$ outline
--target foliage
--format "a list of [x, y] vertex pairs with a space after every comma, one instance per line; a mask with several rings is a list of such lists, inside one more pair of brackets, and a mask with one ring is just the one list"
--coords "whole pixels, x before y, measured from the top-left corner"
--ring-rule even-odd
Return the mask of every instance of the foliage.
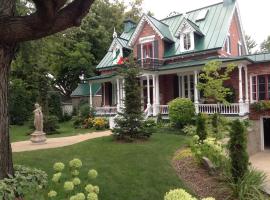
[[222, 116], [218, 113], [216, 113], [212, 115], [210, 119], [211, 120], [210, 123], [209, 128], [210, 126], [209, 135], [210, 135], [218, 139], [222, 139], [227, 135], [229, 128], [229, 120], [226, 118]]
[[230, 135], [229, 148], [229, 152], [231, 163], [231, 172], [234, 183], [237, 183], [242, 181], [244, 177], [248, 170], [248, 163], [249, 159], [247, 151], [247, 134], [245, 124], [239, 120], [232, 121]]
[[43, 171], [36, 169], [25, 167], [26, 166], [15, 165], [14, 167], [15, 173], [14, 177], [10, 176], [11, 177], [1, 180], [0, 181], [0, 199], [15, 199], [15, 197], [22, 197], [30, 193], [33, 194], [36, 192], [40, 192], [41, 189], [47, 186], [47, 174]]
[[257, 45], [256, 41], [252, 38], [251, 37], [250, 35], [245, 35], [245, 38], [247, 46], [248, 52], [249, 54], [253, 53], [253, 50]]
[[[95, 196], [97, 200], [97, 196], [99, 193], [99, 188], [100, 187], [91, 185], [87, 180], [87, 179], [78, 176], [81, 174], [80, 171], [83, 165], [82, 160], [76, 158], [69, 161], [69, 169], [67, 173], [64, 169], [64, 163], [55, 163], [53, 168], [56, 173], [54, 174], [52, 178], [53, 186], [49, 191], [47, 195], [50, 199], [51, 198], [59, 199], [58, 196], [64, 193], [66, 198], [64, 199], [79, 200], [85, 200], [87, 195], [87, 200], [89, 196]], [[96, 178], [98, 174], [96, 170], [92, 169], [90, 169], [88, 173], [89, 180], [92, 180]]]
[[261, 43], [260, 48], [261, 52], [266, 53], [268, 53], [270, 50], [270, 36], [268, 36], [266, 40], [265, 40]]
[[252, 104], [251, 103], [251, 108], [258, 112], [265, 111], [270, 109], [270, 101], [268, 100], [264, 100], [262, 101], [256, 102]]
[[10, 85], [9, 108], [10, 122], [13, 125], [23, 125], [23, 124], [29, 117], [32, 113], [32, 107], [31, 103], [32, 103], [30, 96], [30, 92], [28, 91], [26, 86], [21, 79], [13, 79]]
[[190, 99], [186, 98], [179, 98], [175, 99], [170, 102], [169, 103], [169, 117], [174, 126], [178, 128], [183, 128], [185, 125], [190, 124], [192, 123], [195, 116], [195, 108], [193, 103]]
[[221, 143], [214, 138], [208, 138], [203, 141], [200, 141], [198, 136], [196, 134], [192, 139], [190, 143], [191, 150], [194, 155], [199, 162], [202, 162], [202, 158], [205, 157], [212, 161], [215, 166], [216, 167], [220, 169], [221, 168], [227, 166], [228, 160], [226, 157], [225, 149]]
[[53, 134], [57, 133], [57, 129], [61, 128], [59, 126], [59, 120], [56, 116], [52, 115], [49, 115], [46, 120], [45, 122], [44, 120], [44, 132], [49, 135], [52, 134]]
[[229, 176], [225, 177], [227, 178], [228, 187], [229, 186], [233, 193], [233, 197], [238, 199], [241, 200], [265, 200], [264, 196], [262, 192], [263, 190], [263, 186], [266, 179], [266, 175], [262, 172], [257, 171], [254, 169], [250, 169], [246, 171], [246, 172], [242, 178], [242, 179], [237, 182], [238, 183], [235, 182], [233, 177]]
[[200, 142], [201, 141], [204, 141], [207, 137], [208, 133], [207, 132], [207, 115], [203, 114], [204, 113], [199, 113], [197, 117], [196, 124], [196, 133], [199, 137]]
[[150, 134], [156, 131], [157, 124], [155, 120], [150, 118], [150, 119], [145, 120], [143, 123], [143, 129]]
[[79, 109], [79, 116], [80, 116], [84, 119], [91, 117], [94, 117], [95, 113], [94, 108], [90, 108], [89, 104], [84, 104], [80, 106]]
[[[164, 198], [164, 200], [196, 200], [198, 199], [194, 197], [187, 192], [183, 189], [174, 189], [176, 190], [172, 190], [168, 192], [167, 192]], [[206, 198], [201, 199], [203, 200], [215, 200], [214, 198], [210, 197]]]
[[189, 136], [193, 136], [196, 135], [197, 131], [197, 130], [196, 126], [192, 125], [188, 125], [184, 126], [184, 128], [182, 130], [185, 134]]
[[121, 71], [125, 81], [124, 87], [125, 91], [124, 107], [120, 113], [118, 113], [118, 117], [115, 120], [116, 126], [113, 130], [114, 135], [116, 139], [131, 141], [138, 139], [147, 139], [152, 135], [149, 131], [144, 128], [143, 119], [144, 121], [143, 114], [140, 107], [142, 107], [141, 102], [140, 94], [141, 90], [138, 79], [137, 78], [139, 74], [139, 68], [133, 59], [131, 54], [129, 60], [125, 64], [125, 68]]
[[48, 97], [48, 107], [50, 115], [52, 115], [57, 116], [59, 120], [62, 120], [63, 116], [61, 106], [61, 97], [59, 93], [57, 92], [49, 92]]
[[224, 86], [224, 82], [229, 79], [230, 79], [230, 73], [234, 70], [235, 66], [234, 64], [230, 64], [224, 69], [226, 70], [222, 70], [222, 63], [217, 61], [209, 61], [204, 67], [201, 74], [199, 76], [200, 81], [199, 82], [197, 86], [198, 89], [203, 92], [204, 97], [208, 99], [209, 100], [214, 100], [221, 103], [228, 103], [227, 100], [228, 96], [232, 95], [232, 91], [228, 88]]
[[108, 120], [107, 120], [104, 118], [100, 117], [96, 117], [95, 119], [94, 117], [93, 123], [93, 127], [97, 130], [102, 130], [106, 128], [108, 128]]

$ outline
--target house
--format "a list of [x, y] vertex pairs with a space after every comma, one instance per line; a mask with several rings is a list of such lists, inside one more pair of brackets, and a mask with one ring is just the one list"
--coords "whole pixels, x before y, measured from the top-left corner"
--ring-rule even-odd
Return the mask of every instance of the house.
[[[223, 2], [201, 8], [182, 14], [176, 14], [160, 20], [144, 14], [137, 25], [131, 19], [124, 20], [124, 30], [121, 35], [113, 34], [113, 41], [106, 54], [96, 68], [100, 75], [88, 78], [89, 85], [102, 84], [102, 106], [95, 108], [98, 115], [116, 115], [123, 105], [122, 99], [126, 96], [123, 88], [124, 80], [116, 71], [123, 63], [123, 59], [132, 52], [142, 69], [140, 77], [142, 104], [143, 102], [145, 117], [159, 115], [168, 116], [168, 102], [178, 97], [190, 98], [194, 103], [197, 113], [201, 112], [211, 114], [218, 112], [228, 117], [247, 118], [252, 119], [252, 127], [249, 136], [249, 150], [251, 154], [270, 147], [270, 112], [265, 111], [261, 113], [253, 110], [250, 105], [261, 100], [269, 100], [270, 96], [270, 54], [248, 55], [239, 9], [236, 0], [223, 0]], [[213, 60], [221, 61], [225, 68], [228, 63], [233, 63], [237, 65], [226, 85], [233, 89], [235, 97], [230, 105], [214, 104], [207, 104], [196, 87], [198, 83], [198, 75], [206, 63]], [[94, 106], [92, 95], [90, 95], [90, 107]]]

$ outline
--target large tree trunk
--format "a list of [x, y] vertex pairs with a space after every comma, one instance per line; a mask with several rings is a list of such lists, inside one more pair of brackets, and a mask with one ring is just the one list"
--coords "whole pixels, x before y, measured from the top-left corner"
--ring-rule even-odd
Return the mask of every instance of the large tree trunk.
[[10, 67], [12, 59], [14, 55], [14, 49], [12, 45], [8, 46], [5, 46], [0, 44], [0, 148], [0, 179], [7, 177], [8, 174], [13, 175], [12, 152], [10, 143], [9, 130], [8, 104], [8, 84]]

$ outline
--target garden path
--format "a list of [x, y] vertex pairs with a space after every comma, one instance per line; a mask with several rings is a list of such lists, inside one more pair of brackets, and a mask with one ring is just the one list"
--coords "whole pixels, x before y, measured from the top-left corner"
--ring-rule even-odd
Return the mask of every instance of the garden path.
[[43, 144], [34, 144], [29, 140], [30, 141], [25, 141], [15, 142], [11, 144], [12, 146], [12, 151], [15, 152], [31, 151], [44, 149], [48, 149], [61, 147], [68, 146], [78, 143], [88, 140], [101, 137], [108, 136], [112, 134], [112, 132], [108, 130], [109, 131], [95, 132], [85, 134], [81, 134], [74, 136], [67, 137], [51, 138], [47, 138], [47, 141]]
[[253, 166], [257, 169], [266, 173], [267, 177], [266, 181], [265, 186], [264, 188], [266, 193], [270, 194], [270, 149], [269, 149], [262, 152], [256, 154], [250, 157], [250, 160]]

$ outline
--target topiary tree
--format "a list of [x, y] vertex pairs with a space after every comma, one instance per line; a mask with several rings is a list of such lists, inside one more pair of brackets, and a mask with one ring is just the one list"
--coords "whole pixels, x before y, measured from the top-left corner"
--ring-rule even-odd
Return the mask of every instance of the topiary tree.
[[201, 141], [204, 141], [207, 137], [207, 116], [205, 114], [201, 113], [199, 113], [197, 117], [196, 124], [196, 132], [199, 137], [200, 142]]
[[116, 126], [113, 130], [114, 136], [118, 139], [131, 141], [137, 139], [149, 138], [151, 134], [149, 131], [144, 128], [144, 124], [143, 119], [144, 121], [143, 113], [141, 109], [141, 99], [140, 95], [141, 89], [138, 79], [139, 73], [139, 68], [134, 61], [132, 57], [130, 57], [129, 61], [125, 63], [125, 68], [121, 72], [124, 77], [125, 82], [124, 86], [125, 94], [125, 99], [123, 99], [124, 105], [125, 105], [121, 112], [118, 113], [118, 117], [115, 120]]
[[238, 184], [238, 181], [242, 180], [244, 176], [248, 170], [248, 166], [249, 158], [247, 151], [247, 138], [246, 127], [244, 123], [239, 120], [232, 121], [230, 135], [229, 148], [229, 152], [231, 163], [231, 174], [234, 182]]
[[190, 99], [186, 98], [178, 98], [176, 99], [175, 99], [170, 102], [169, 103], [169, 118], [173, 125], [178, 128], [182, 128], [186, 125], [192, 123], [195, 116], [195, 108], [193, 103]]

